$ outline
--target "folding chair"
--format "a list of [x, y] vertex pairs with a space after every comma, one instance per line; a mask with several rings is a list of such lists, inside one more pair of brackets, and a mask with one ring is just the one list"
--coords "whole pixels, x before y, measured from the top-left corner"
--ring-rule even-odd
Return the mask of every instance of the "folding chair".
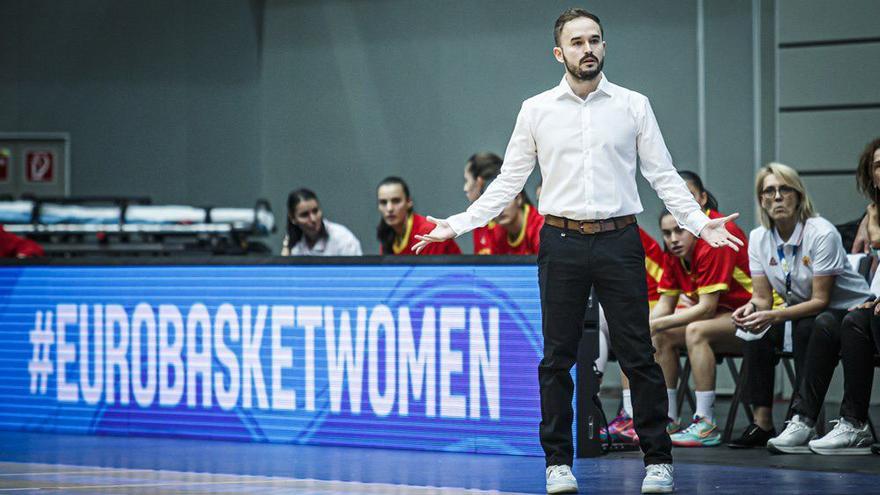
[[[755, 420], [750, 406], [742, 402], [742, 395], [746, 377], [746, 370], [741, 366], [737, 368], [734, 358], [741, 358], [743, 354], [729, 353], [715, 353], [717, 366], [726, 361], [729, 370], [735, 382], [735, 386], [722, 438], [722, 442], [726, 443], [730, 441], [735, 425], [737, 412], [741, 405], [750, 423]], [[697, 408], [688, 382], [691, 374], [691, 368], [689, 357], [685, 354], [685, 362], [681, 372], [677, 392], [678, 408], [679, 412], [686, 398], [693, 411]]]

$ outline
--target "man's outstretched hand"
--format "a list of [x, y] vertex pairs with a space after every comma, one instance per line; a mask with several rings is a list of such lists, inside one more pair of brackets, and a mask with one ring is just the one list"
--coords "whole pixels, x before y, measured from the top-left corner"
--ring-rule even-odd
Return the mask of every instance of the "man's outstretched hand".
[[712, 247], [718, 247], [729, 246], [735, 251], [739, 251], [739, 246], [743, 246], [743, 241], [738, 238], [725, 228], [725, 224], [736, 219], [740, 214], [734, 213], [725, 217], [710, 220], [700, 232], [700, 237]]
[[445, 219], [437, 219], [427, 215], [427, 220], [435, 225], [435, 227], [432, 231], [425, 235], [416, 235], [415, 237], [419, 242], [414, 245], [412, 249], [417, 255], [429, 244], [435, 242], [442, 242], [454, 238], [456, 235], [454, 231]]

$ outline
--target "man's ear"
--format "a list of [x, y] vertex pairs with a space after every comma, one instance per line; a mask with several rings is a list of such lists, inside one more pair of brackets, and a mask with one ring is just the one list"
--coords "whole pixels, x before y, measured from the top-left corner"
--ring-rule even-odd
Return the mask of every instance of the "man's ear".
[[559, 63], [563, 63], [564, 65], [564, 60], [562, 50], [559, 46], [553, 48], [552, 52], [555, 58]]

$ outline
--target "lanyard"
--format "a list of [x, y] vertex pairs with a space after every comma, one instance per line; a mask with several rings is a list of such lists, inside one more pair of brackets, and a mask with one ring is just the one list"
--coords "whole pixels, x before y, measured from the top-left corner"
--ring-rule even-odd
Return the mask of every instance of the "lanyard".
[[790, 303], [792, 295], [792, 284], [791, 275], [794, 264], [796, 263], [797, 253], [799, 246], [797, 245], [792, 246], [792, 250], [791, 263], [789, 263], [785, 256], [784, 249], [784, 245], [779, 245], [777, 248], [777, 252], [783, 272], [785, 276], [786, 303]]

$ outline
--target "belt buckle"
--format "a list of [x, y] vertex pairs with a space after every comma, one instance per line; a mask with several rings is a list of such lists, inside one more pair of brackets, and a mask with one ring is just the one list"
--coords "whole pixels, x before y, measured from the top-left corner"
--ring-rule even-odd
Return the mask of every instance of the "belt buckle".
[[[596, 224], [589, 222], [584, 221], [578, 223], [578, 229], [580, 233], [586, 235], [591, 234], [595, 234], [596, 232], [594, 228]], [[585, 226], [588, 227], [585, 231]]]

